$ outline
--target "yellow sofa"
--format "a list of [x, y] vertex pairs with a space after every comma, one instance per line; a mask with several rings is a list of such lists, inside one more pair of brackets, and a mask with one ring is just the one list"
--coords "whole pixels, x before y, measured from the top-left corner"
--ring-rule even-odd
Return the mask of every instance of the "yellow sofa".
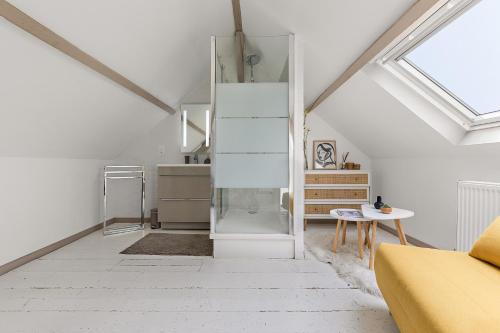
[[389, 244], [381, 244], [376, 252], [375, 271], [378, 285], [401, 332], [406, 333], [486, 333], [500, 333], [500, 268], [472, 257], [465, 253], [422, 248]]

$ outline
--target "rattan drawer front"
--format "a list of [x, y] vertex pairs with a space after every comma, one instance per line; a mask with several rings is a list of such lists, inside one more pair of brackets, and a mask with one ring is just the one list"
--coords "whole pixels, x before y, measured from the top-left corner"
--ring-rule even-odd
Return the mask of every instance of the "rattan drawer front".
[[360, 173], [358, 174], [305, 174], [306, 178], [305, 180], [306, 184], [364, 184], [368, 184], [368, 174], [364, 173]]
[[325, 214], [330, 214], [331, 209], [361, 209], [361, 204], [306, 204], [305, 207], [305, 214], [320, 214], [324, 215]]
[[323, 205], [312, 205], [306, 204], [305, 207], [305, 214], [323, 214], [322, 211], [323, 211], [322, 206]]
[[367, 189], [305, 189], [305, 199], [348, 199], [363, 200], [367, 200], [368, 194]]

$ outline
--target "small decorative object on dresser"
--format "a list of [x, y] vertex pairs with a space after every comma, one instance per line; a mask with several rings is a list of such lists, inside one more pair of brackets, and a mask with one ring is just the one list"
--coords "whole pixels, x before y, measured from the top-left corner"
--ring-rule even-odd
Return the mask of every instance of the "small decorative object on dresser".
[[315, 170], [328, 169], [334, 170], [337, 169], [337, 163], [336, 140], [313, 140], [313, 166]]
[[332, 171], [324, 170], [310, 170], [305, 172], [305, 205], [304, 226], [307, 227], [307, 221], [311, 219], [331, 219], [330, 211], [333, 209], [360, 209], [362, 204], [368, 204], [370, 196], [370, 176], [368, 171], [359, 171], [337, 170]]
[[340, 169], [346, 169], [346, 166], [345, 165], [347, 161], [348, 155], [349, 157], [349, 152], [344, 152], [342, 155], [342, 163], [340, 165]]
[[350, 170], [354, 169], [354, 163], [352, 162], [346, 162], [344, 165], [344, 169]]

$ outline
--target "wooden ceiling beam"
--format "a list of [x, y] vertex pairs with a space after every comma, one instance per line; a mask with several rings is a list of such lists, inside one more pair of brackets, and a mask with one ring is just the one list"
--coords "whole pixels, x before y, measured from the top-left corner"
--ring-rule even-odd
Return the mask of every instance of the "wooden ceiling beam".
[[406, 11], [395, 23], [378, 38], [330, 85], [305, 109], [307, 114], [316, 108], [355, 74], [360, 70], [376, 56], [387, 47], [407, 29], [420, 19], [425, 14], [430, 10], [444, 2], [441, 0], [419, 0]]
[[244, 65], [245, 61], [244, 57], [245, 57], [244, 53], [245, 37], [243, 31], [241, 12], [240, 0], [232, 0], [233, 15], [235, 28], [235, 35], [236, 53], [235, 51], [236, 62], [237, 76], [238, 82], [244, 82]]
[[241, 32], [243, 31], [242, 20], [241, 11], [240, 0], [232, 0], [233, 16], [234, 20], [235, 30], [237, 32]]
[[242, 31], [236, 31], [235, 34], [235, 44], [236, 50], [235, 54], [236, 60], [237, 78], [239, 83], [244, 82], [244, 65], [245, 61], [244, 57], [245, 57], [244, 51], [245, 37]]
[[77, 47], [70, 42], [46, 27], [31, 17], [4, 0], [0, 0], [0, 15], [13, 24], [48, 44], [77, 61], [85, 65], [132, 92], [165, 111], [171, 114], [176, 112], [174, 109], [162, 101], [128, 79]]

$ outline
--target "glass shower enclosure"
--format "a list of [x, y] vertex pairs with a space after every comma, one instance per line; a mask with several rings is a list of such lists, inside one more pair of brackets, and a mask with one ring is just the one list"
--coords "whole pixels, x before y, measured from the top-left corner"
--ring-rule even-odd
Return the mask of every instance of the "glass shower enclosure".
[[233, 37], [212, 37], [212, 118], [211, 125], [212, 191], [211, 236], [215, 239], [234, 239], [246, 235], [253, 235], [255, 239], [272, 236], [293, 238], [292, 200], [293, 176], [293, 109], [290, 105], [289, 64], [290, 42], [294, 40], [289, 36], [248, 37], [242, 42]]

